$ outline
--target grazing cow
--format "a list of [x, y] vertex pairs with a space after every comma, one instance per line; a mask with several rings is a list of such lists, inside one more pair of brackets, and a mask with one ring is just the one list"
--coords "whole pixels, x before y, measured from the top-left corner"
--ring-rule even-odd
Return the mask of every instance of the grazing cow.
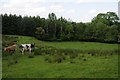
[[15, 44], [12, 45], [8, 47], [5, 47], [4, 50], [5, 51], [9, 53], [11, 52], [15, 52], [17, 45]]
[[28, 52], [31, 53], [33, 48], [35, 47], [35, 46], [34, 42], [33, 44], [21, 44], [19, 47], [23, 55], [24, 55], [25, 50], [26, 51], [30, 51]]

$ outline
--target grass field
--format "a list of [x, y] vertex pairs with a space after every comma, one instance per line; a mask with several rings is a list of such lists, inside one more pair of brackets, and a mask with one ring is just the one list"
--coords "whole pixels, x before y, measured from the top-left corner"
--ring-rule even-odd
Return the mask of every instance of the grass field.
[[[40, 41], [32, 37], [20, 36], [19, 35], [17, 44], [26, 43], [32, 43], [34, 42], [38, 48], [42, 46], [50, 46], [54, 47], [58, 49], [62, 49], [67, 50], [67, 49], [72, 50], [85, 50], [83, 51], [89, 50], [108, 51], [113, 51], [112, 55], [100, 55], [92, 56], [91, 54], [81, 53], [78, 54], [77, 57], [73, 58], [69, 58], [69, 55], [66, 55], [64, 60], [63, 61], [59, 63], [55, 62], [50, 62], [50, 63], [45, 60], [47, 58], [45, 57], [54, 58], [54, 56], [49, 55], [51, 54], [40, 55], [36, 55], [32, 58], [29, 58], [29, 54], [23, 55], [20, 54], [19, 51], [16, 51], [16, 54], [7, 56], [4, 56], [3, 59], [2, 63], [3, 65], [3, 75], [2, 73], [3, 78], [62, 78], [60, 77], [65, 78], [117, 78], [118, 76], [118, 55], [116, 54], [114, 54], [114, 50], [117, 50], [118, 48], [118, 44], [109, 44], [93, 42], [48, 42]], [[17, 63], [13, 63], [16, 61], [17, 61]], [[105, 53], [108, 54], [110, 53]]]
[[49, 46], [53, 46], [57, 48], [66, 49], [73, 49], [86, 50], [113, 50], [118, 49], [118, 44], [109, 44], [94, 42], [44, 42], [44, 44]]

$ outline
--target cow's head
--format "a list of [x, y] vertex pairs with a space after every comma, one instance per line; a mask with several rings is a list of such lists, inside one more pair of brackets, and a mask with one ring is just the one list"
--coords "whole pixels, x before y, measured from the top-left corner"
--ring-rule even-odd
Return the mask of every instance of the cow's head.
[[4, 51], [6, 51], [6, 48], [4, 48]]
[[19, 45], [19, 48], [23, 48], [23, 46], [21, 45]]
[[35, 47], [35, 43], [32, 43], [31, 46], [31, 48], [34, 48]]

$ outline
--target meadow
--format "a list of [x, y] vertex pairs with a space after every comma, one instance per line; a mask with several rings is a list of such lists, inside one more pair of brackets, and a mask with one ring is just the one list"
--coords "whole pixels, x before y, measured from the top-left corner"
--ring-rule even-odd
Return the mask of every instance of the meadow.
[[[118, 78], [118, 54], [117, 56], [118, 50], [118, 44], [112, 44], [93, 42], [47, 42], [38, 40], [32, 37], [24, 36], [7, 35], [6, 38], [4, 35], [3, 40], [4, 44], [3, 47], [12, 41], [16, 41], [18, 45], [22, 43], [35, 43], [37, 49], [34, 50], [32, 54], [28, 54], [27, 51], [25, 55], [21, 55], [19, 51], [19, 49], [12, 55], [8, 54], [3, 51], [3, 55], [2, 66], [3, 66], [2, 71], [3, 69], [2, 76], [4, 78]], [[7, 39], [8, 37], [9, 39], [9, 40]], [[9, 37], [11, 36], [12, 38]]]

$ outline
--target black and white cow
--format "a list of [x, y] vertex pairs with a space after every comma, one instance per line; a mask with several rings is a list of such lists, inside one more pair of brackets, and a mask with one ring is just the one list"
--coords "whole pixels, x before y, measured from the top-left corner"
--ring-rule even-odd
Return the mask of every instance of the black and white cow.
[[29, 51], [30, 54], [35, 47], [35, 44], [34, 43], [32, 44], [22, 44], [19, 46], [20, 50], [24, 56], [24, 52], [26, 51]]

